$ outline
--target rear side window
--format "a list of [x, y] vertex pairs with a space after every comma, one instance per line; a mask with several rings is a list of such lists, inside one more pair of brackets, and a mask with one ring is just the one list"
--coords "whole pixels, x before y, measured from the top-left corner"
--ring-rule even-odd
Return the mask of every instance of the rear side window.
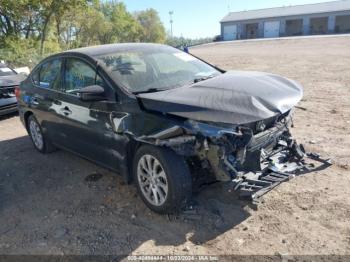
[[43, 88], [58, 90], [60, 89], [60, 75], [62, 63], [60, 59], [53, 59], [41, 65], [32, 75], [32, 79], [35, 84]]
[[31, 77], [34, 84], [38, 86], [40, 85], [39, 75], [41, 67], [38, 68], [34, 71], [32, 72]]

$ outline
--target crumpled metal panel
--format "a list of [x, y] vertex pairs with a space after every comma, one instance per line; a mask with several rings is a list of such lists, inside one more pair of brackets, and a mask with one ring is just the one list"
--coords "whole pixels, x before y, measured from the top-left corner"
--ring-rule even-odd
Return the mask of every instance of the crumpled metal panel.
[[140, 94], [138, 96], [146, 109], [163, 113], [179, 116], [198, 121], [203, 121], [232, 124], [240, 125], [258, 121], [272, 117], [286, 112], [292, 108], [301, 100], [303, 93], [302, 87], [298, 83], [283, 77], [277, 75], [259, 72], [231, 71], [208, 80], [194, 84], [160, 92]]

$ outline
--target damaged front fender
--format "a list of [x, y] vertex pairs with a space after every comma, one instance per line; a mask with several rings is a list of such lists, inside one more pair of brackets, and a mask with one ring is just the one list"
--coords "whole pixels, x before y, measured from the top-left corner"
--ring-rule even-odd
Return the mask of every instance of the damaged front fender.
[[[170, 121], [166, 116], [144, 115], [142, 120], [128, 113], [111, 113], [111, 120], [115, 132], [129, 137], [137, 142], [151, 144], [155, 146], [167, 147], [186, 158], [196, 169], [202, 171], [199, 176], [213, 176], [216, 181], [227, 182], [232, 182], [235, 190], [239, 190], [242, 197], [248, 197], [255, 200], [282, 182], [290, 179], [299, 173], [312, 170], [311, 166], [306, 164], [305, 159], [312, 155], [306, 153], [302, 146], [298, 145], [292, 137], [289, 130], [292, 121], [291, 116], [293, 112], [289, 112], [265, 130], [259, 132], [248, 126], [217, 125], [189, 120], [179, 121], [175, 119]], [[319, 157], [313, 157], [317, 161], [322, 161], [324, 167], [330, 165], [330, 161], [323, 160]], [[256, 127], [261, 127], [262, 123], [257, 123]], [[167, 120], [163, 122], [158, 119], [163, 118]], [[142, 123], [147, 121], [147, 126]], [[154, 127], [151, 123], [157, 123]]]

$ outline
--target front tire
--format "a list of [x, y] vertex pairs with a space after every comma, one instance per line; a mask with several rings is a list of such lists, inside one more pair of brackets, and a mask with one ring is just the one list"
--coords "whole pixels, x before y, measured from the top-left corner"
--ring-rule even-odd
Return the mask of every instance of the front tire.
[[145, 204], [153, 211], [159, 213], [173, 213], [184, 207], [191, 197], [192, 191], [192, 180], [190, 172], [184, 158], [176, 154], [171, 149], [156, 147], [148, 145], [143, 145], [137, 151], [133, 163], [133, 173], [138, 192]]
[[43, 132], [41, 127], [39, 123], [36, 119], [34, 115], [30, 115], [28, 118], [27, 122], [27, 126], [29, 135], [30, 136], [35, 148], [40, 152], [43, 153], [49, 153], [56, 150], [56, 149], [45, 135]]

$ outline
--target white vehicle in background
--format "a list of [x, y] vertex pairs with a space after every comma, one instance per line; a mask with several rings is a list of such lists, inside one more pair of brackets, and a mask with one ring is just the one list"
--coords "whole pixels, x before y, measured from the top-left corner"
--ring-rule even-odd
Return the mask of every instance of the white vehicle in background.
[[21, 67], [17, 68], [12, 69], [18, 74], [22, 74], [26, 76], [28, 76], [30, 74], [30, 70], [29, 67]]

